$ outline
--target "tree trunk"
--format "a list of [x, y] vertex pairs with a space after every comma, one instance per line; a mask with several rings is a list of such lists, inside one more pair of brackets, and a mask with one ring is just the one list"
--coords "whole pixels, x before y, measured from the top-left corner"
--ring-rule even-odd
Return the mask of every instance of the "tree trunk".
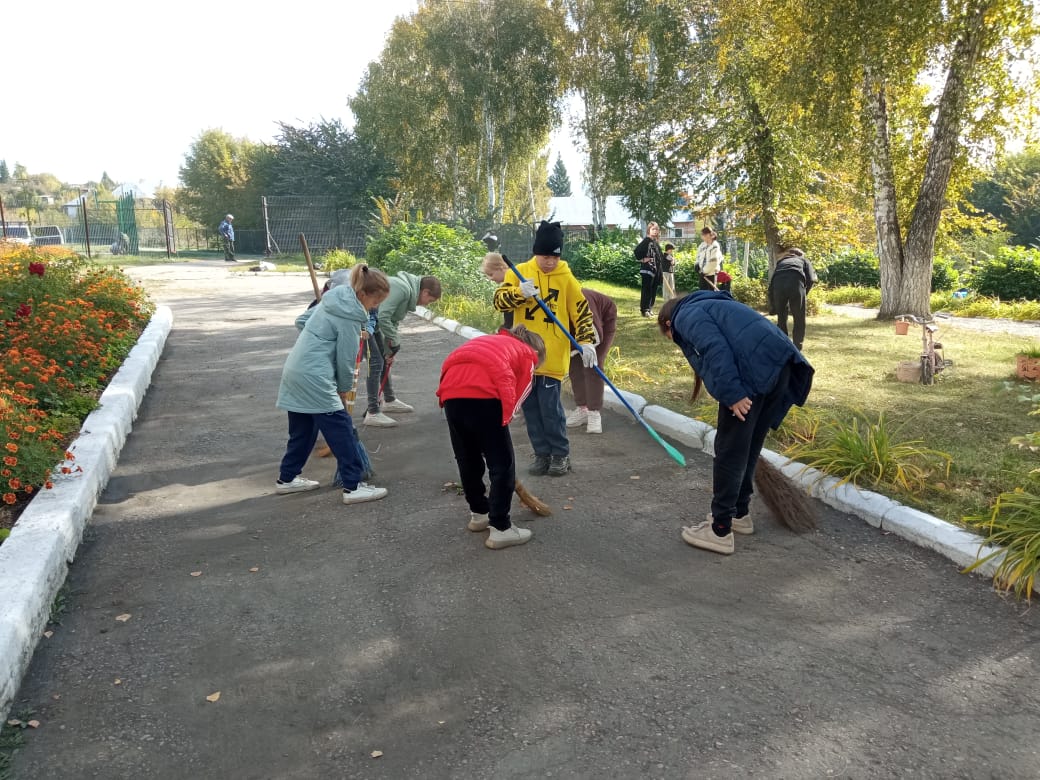
[[930, 313], [930, 298], [935, 239], [941, 218], [963, 120], [968, 84], [977, 63], [984, 35], [984, 13], [991, 3], [986, 0], [973, 9], [960, 37], [955, 43], [932, 134], [932, 142], [919, 192], [907, 231], [904, 261], [904, 291], [911, 289], [915, 294], [913, 298], [905, 291], [903, 302], [913, 307], [907, 310], [923, 315]]
[[747, 89], [744, 94], [753, 130], [751, 141], [752, 153], [758, 164], [757, 174], [764, 236], [766, 242], [770, 277], [775, 266], [781, 247], [781, 239], [776, 214], [777, 195], [775, 181], [775, 150], [771, 129], [756, 100]]
[[[915, 307], [901, 298], [904, 286], [904, 258], [897, 209], [897, 200], [888, 129], [887, 101], [884, 81], [876, 76], [872, 68], [867, 67], [864, 78], [865, 104], [871, 127], [870, 161], [874, 195], [873, 201], [875, 224], [878, 246], [881, 287], [881, 310], [878, 318], [890, 318], [903, 313], [912, 313], [924, 316], [928, 314], [927, 295], [923, 313], [920, 306]], [[917, 299], [919, 291], [910, 291]]]

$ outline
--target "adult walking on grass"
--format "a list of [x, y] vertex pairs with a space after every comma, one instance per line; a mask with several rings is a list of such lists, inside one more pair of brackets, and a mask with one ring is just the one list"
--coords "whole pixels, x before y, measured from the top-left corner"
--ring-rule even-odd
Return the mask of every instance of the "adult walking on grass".
[[749, 510], [756, 465], [769, 429], [777, 429], [792, 405], [803, 405], [812, 386], [813, 368], [795, 347], [767, 318], [721, 291], [699, 291], [664, 303], [657, 319], [660, 332], [679, 346], [696, 376], [694, 400], [702, 384], [719, 403], [713, 470], [713, 497], [707, 520], [683, 529], [681, 538], [692, 546], [724, 554], [735, 552], [734, 533], [753, 534], [754, 526]]
[[806, 328], [806, 317], [807, 295], [817, 280], [817, 274], [801, 248], [791, 247], [783, 250], [779, 256], [767, 290], [767, 295], [771, 310], [775, 312], [777, 317], [777, 325], [784, 334], [788, 334], [787, 321], [789, 312], [793, 320], [792, 341], [800, 351], [803, 346]]
[[[531, 390], [535, 370], [546, 359], [543, 339], [522, 325], [492, 335], [477, 337], [454, 349], [443, 362], [437, 395], [445, 413], [452, 447], [458, 466], [461, 483], [470, 511], [468, 530], [478, 533], [491, 528], [484, 545], [492, 550], [523, 544], [533, 535], [530, 530], [517, 527], [510, 522], [510, 510], [515, 484], [515, 458], [508, 425]], [[489, 474], [490, 488], [484, 482], [485, 468]]]
[[236, 262], [234, 245], [235, 237], [233, 224], [234, 216], [228, 213], [218, 227], [218, 231], [221, 237], [224, 251], [224, 258], [226, 262]]
[[287, 494], [308, 491], [318, 488], [320, 483], [300, 476], [320, 432], [337, 460], [338, 473], [343, 485], [342, 500], [345, 505], [381, 499], [387, 495], [387, 489], [369, 485], [362, 481], [363, 464], [359, 455], [356, 432], [350, 416], [345, 409], [346, 396], [353, 387], [356, 356], [369, 309], [379, 305], [389, 292], [389, 284], [385, 274], [360, 263], [352, 272], [351, 283], [332, 287], [323, 295], [319, 304], [301, 315], [306, 321], [284, 365], [276, 406], [287, 412], [289, 437], [275, 486], [276, 494]]
[[[581, 355], [572, 353], [569, 372], [576, 408], [567, 415], [566, 423], [568, 428], [585, 426], [588, 434], [602, 434], [602, 412], [605, 383], [594, 367], [587, 367]], [[592, 315], [595, 335], [594, 346], [599, 366], [604, 367], [616, 332], [617, 306], [613, 299], [603, 293], [583, 287], [581, 291], [587, 302]]]
[[560, 394], [562, 380], [568, 368], [571, 345], [570, 338], [543, 311], [534, 298], [539, 297], [564, 327], [569, 327], [582, 348], [582, 358], [586, 366], [596, 365], [597, 355], [592, 343], [594, 339], [593, 318], [578, 282], [565, 261], [561, 260], [563, 233], [560, 223], [542, 221], [538, 227], [533, 247], [534, 258], [515, 267], [525, 281], [521, 282], [511, 269], [493, 296], [495, 308], [502, 312], [513, 312], [518, 323], [541, 336], [545, 344], [546, 359], [537, 370], [532, 390], [522, 407], [535, 459], [528, 473], [535, 475], [564, 476], [571, 468], [565, 415]]
[[414, 411], [414, 407], [397, 398], [390, 375], [393, 360], [401, 348], [399, 326], [409, 312], [415, 311], [417, 305], [426, 306], [440, 299], [442, 290], [440, 281], [434, 276], [420, 276], [402, 271], [389, 278], [389, 293], [379, 306], [375, 334], [365, 343], [369, 353], [369, 373], [366, 384], [367, 396], [367, 409], [364, 421], [365, 426], [386, 427], [396, 426], [398, 422], [385, 413], [409, 413]]
[[647, 234], [634, 250], [635, 259], [640, 263], [639, 270], [641, 281], [641, 292], [640, 305], [641, 315], [645, 317], [653, 316], [653, 307], [656, 300], [657, 288], [662, 284], [662, 272], [664, 260], [664, 254], [658, 242], [660, 232], [659, 225], [655, 222], [649, 222], [647, 228]]

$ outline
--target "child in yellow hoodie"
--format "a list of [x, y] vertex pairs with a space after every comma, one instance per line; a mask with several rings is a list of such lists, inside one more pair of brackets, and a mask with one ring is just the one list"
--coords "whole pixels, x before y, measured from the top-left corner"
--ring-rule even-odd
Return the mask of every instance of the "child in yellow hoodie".
[[565, 415], [560, 395], [562, 379], [568, 372], [572, 345], [568, 337], [539, 306], [535, 296], [541, 298], [563, 326], [575, 334], [575, 339], [582, 347], [582, 360], [588, 368], [596, 365], [595, 338], [592, 315], [579, 283], [566, 262], [561, 260], [563, 233], [560, 223], [542, 221], [537, 230], [531, 260], [516, 266], [516, 270], [526, 281], [520, 282], [517, 274], [509, 270], [494, 296], [494, 307], [501, 312], [513, 312], [514, 322], [541, 336], [545, 344], [546, 359], [536, 371], [533, 387], [522, 407], [528, 433], [536, 458], [528, 473], [534, 475], [564, 476], [570, 469], [569, 446]]

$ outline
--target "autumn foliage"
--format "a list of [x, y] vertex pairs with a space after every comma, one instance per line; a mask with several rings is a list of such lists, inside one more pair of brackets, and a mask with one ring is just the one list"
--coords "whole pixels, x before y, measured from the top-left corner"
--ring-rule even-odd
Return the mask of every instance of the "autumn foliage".
[[96, 405], [101, 390], [135, 343], [153, 308], [143, 292], [116, 268], [98, 268], [80, 256], [58, 246], [27, 247], [0, 242], [0, 502], [0, 506], [21, 503], [39, 489], [51, 487], [50, 476], [55, 468], [67, 473], [78, 468], [65, 446], [84, 418]]

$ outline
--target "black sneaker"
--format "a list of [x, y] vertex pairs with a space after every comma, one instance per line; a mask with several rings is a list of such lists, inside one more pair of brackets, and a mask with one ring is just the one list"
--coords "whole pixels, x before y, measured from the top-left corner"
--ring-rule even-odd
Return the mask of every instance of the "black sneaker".
[[530, 475], [539, 476], [547, 474], [550, 467], [550, 456], [542, 455], [536, 455], [533, 464], [529, 467], [528, 472]]
[[563, 476], [571, 469], [569, 456], [551, 456], [547, 471], [548, 475], [553, 476]]

